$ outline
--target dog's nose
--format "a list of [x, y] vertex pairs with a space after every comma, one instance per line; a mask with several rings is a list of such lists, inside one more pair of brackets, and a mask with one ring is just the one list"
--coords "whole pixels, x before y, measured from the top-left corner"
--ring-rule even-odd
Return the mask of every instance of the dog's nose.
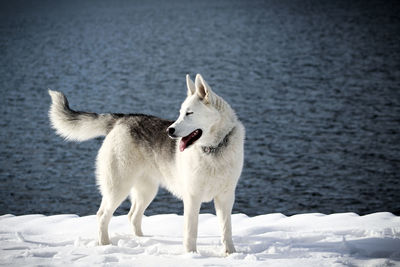
[[170, 137], [176, 137], [174, 136], [175, 128], [171, 127], [170, 127], [168, 129], [167, 127], [167, 132]]

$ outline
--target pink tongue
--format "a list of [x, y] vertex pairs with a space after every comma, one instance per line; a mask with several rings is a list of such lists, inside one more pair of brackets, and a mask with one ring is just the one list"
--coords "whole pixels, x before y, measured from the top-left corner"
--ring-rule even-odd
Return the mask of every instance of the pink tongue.
[[190, 140], [191, 136], [192, 135], [188, 135], [188, 136], [182, 138], [180, 142], [179, 147], [179, 148], [182, 153], [185, 149], [189, 140]]
[[182, 153], [186, 148], [188, 143], [188, 142], [198, 134], [198, 130], [194, 131], [190, 134], [188, 136], [182, 137], [181, 142], [180, 140], [179, 148]]

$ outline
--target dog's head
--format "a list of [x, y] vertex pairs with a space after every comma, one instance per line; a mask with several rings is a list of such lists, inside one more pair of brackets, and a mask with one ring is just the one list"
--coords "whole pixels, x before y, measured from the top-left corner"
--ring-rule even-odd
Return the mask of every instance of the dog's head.
[[211, 145], [224, 139], [223, 130], [233, 124], [236, 117], [233, 111], [226, 102], [212, 91], [210, 87], [205, 81], [201, 75], [197, 73], [195, 83], [191, 80], [189, 75], [186, 76], [187, 88], [187, 97], [181, 106], [179, 118], [167, 129], [168, 135], [172, 138], [181, 138], [179, 145], [180, 151], [183, 151], [196, 142], [201, 145]]

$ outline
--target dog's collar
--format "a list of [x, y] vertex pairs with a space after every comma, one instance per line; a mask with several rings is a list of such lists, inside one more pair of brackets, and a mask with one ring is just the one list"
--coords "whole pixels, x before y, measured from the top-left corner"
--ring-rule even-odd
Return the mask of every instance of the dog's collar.
[[229, 138], [233, 133], [236, 127], [233, 127], [229, 133], [228, 131], [228, 133], [223, 139], [217, 146], [201, 146], [202, 151], [206, 154], [214, 154], [218, 153], [221, 149], [227, 146], [229, 141]]

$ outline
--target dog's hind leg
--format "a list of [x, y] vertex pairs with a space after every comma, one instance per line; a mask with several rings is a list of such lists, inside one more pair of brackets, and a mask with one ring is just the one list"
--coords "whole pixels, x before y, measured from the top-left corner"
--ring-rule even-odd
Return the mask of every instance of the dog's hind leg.
[[108, 231], [108, 226], [113, 214], [117, 208], [122, 202], [126, 197], [128, 193], [123, 198], [113, 199], [106, 199], [103, 197], [100, 208], [99, 209], [97, 213], [98, 224], [99, 236], [99, 240], [98, 238], [99, 245], [106, 245], [110, 244], [109, 236]]
[[[108, 195], [103, 195], [102, 201], [99, 209], [97, 213], [98, 225], [98, 241], [99, 245], [106, 245], [110, 244], [109, 236], [108, 231], [108, 226], [113, 214], [117, 208], [128, 195], [129, 193], [129, 189], [124, 189], [120, 188], [120, 190], [110, 191]], [[118, 194], [113, 193], [111, 192], [118, 192]]]
[[[138, 187], [134, 186], [131, 191], [130, 195], [132, 204], [131, 203], [131, 208], [128, 214], [129, 221], [131, 222], [134, 234], [137, 236], [143, 236], [142, 227], [141, 229], [142, 219], [145, 210], [149, 205], [154, 198], [157, 193], [158, 189], [158, 184], [155, 184], [150, 181], [144, 184], [143, 181]], [[142, 180], [148, 180], [144, 178], [143, 178]]]
[[108, 225], [112, 216], [112, 214], [110, 215], [106, 207], [108, 206], [103, 198], [99, 209], [97, 213], [98, 227], [98, 244], [101, 245], [105, 245], [110, 244], [110, 242], [108, 232]]
[[[114, 212], [117, 208], [127, 197], [134, 183], [132, 175], [132, 168], [131, 163], [136, 161], [131, 148], [132, 146], [129, 128], [121, 124], [117, 124], [113, 129], [106, 137], [100, 149], [97, 157], [96, 172], [97, 183], [99, 186], [102, 196], [102, 201], [97, 214], [98, 222], [99, 245], [105, 245], [110, 243], [108, 232], [108, 226]], [[135, 174], [138, 176], [141, 174]]]
[[222, 232], [222, 236], [221, 240], [224, 248], [224, 253], [230, 254], [235, 252], [235, 248], [232, 239], [231, 213], [234, 201], [234, 192], [229, 192], [219, 195], [214, 198], [214, 203], [216, 212], [221, 228]]

